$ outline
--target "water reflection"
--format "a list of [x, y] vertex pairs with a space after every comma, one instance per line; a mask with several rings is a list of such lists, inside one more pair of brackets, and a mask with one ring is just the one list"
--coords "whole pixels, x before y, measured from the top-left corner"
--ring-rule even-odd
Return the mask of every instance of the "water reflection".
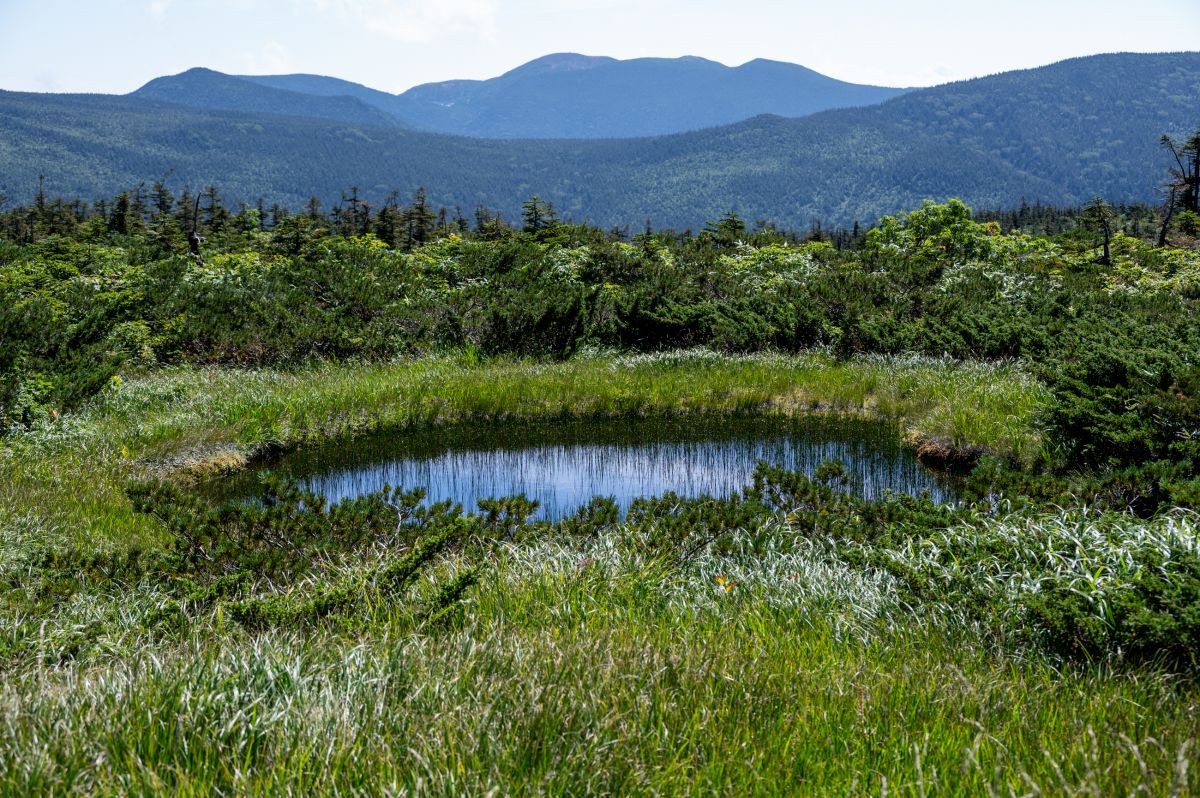
[[[635, 497], [660, 495], [672, 491], [684, 496], [732, 494], [749, 484], [758, 461], [811, 473], [826, 460], [844, 461], [851, 479], [850, 490], [871, 499], [890, 489], [917, 495], [927, 491], [940, 502], [954, 499], [952, 480], [923, 468], [911, 452], [900, 447], [894, 429], [885, 425], [824, 419], [792, 420], [747, 418], [743, 419], [645, 419], [461, 428], [369, 437], [290, 454], [264, 466], [291, 477], [332, 502], [378, 490], [384, 485], [426, 488], [430, 500], [452, 499], [473, 510], [478, 499], [523, 493], [541, 503], [538, 518], [557, 519], [569, 515], [594, 496], [613, 496], [624, 510]], [[253, 495], [258, 475], [246, 474], [222, 483], [218, 491], [225, 499]]]

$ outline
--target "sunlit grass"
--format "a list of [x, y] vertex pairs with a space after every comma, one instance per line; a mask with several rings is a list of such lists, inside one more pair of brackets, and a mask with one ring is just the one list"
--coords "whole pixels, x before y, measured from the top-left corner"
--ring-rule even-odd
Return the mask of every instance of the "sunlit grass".
[[765, 595], [783, 590], [745, 578], [730, 592], [714, 584], [707, 565], [680, 573], [597, 554], [595, 546], [574, 552], [528, 551], [505, 555], [470, 603], [464, 628], [430, 635], [383, 623], [364, 636], [324, 633], [203, 636], [97, 663], [12, 673], [0, 690], [0, 794], [185, 794], [315, 793], [453, 795], [795, 794], [904, 795], [1187, 795], [1198, 786], [1189, 746], [1198, 729], [1194, 690], [1164, 675], [1108, 673], [1098, 667], [1063, 671], [1036, 660], [1020, 661], [990, 652], [967, 635], [918, 622], [857, 636], [830, 626], [820, 603], [806, 612], [804, 585], [793, 585], [798, 599], [785, 609]]
[[467, 421], [641, 414], [833, 412], [867, 414], [902, 422], [913, 431], [1021, 456], [1040, 442], [1031, 419], [1044, 394], [1034, 381], [1013, 364], [979, 364], [927, 358], [866, 358], [842, 362], [822, 355], [727, 357], [700, 350], [657, 355], [584, 358], [564, 363], [498, 362], [477, 367], [442, 358], [383, 365], [328, 365], [292, 372], [207, 369], [166, 370], [128, 383], [109, 393], [88, 418], [101, 436], [144, 453], [166, 455], [189, 443], [222, 443], [251, 448], [269, 443], [286, 445], [369, 430]]

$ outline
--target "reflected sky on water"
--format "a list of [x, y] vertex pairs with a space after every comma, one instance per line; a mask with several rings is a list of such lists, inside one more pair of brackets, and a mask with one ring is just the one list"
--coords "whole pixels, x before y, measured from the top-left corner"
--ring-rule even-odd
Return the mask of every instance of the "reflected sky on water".
[[[871, 499], [891, 490], [917, 495], [927, 491], [939, 502], [956, 498], [952, 479], [922, 467], [911, 450], [901, 446], [895, 428], [885, 424], [834, 419], [788, 420], [756, 417], [727, 419], [641, 419], [471, 426], [363, 437], [290, 453], [261, 466], [292, 478], [332, 502], [373, 492], [386, 485], [426, 489], [430, 501], [450, 499], [473, 511], [478, 499], [523, 493], [542, 505], [536, 517], [553, 520], [567, 516], [596, 496], [613, 496], [624, 511], [634, 498], [674, 492], [683, 496], [727, 496], [750, 484], [758, 461], [811, 473], [824, 461], [841, 460], [847, 467], [851, 491]], [[222, 482], [218, 492], [221, 498], [244, 498], [256, 493], [258, 469]]]

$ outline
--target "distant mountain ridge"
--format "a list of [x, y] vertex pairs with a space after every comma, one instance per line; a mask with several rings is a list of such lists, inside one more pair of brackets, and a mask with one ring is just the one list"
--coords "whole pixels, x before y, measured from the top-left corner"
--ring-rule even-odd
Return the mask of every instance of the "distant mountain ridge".
[[1024, 200], [1077, 205], [1099, 194], [1113, 201], [1157, 200], [1168, 162], [1158, 142], [1162, 133], [1187, 134], [1200, 126], [1200, 52], [1164, 54], [1115, 54], [1073, 59], [1051, 65], [913, 91], [874, 106], [827, 111], [797, 119], [761, 116], [733, 125], [662, 137], [590, 141], [496, 140], [447, 136], [372, 124], [355, 124], [292, 115], [199, 109], [143, 96], [47, 95], [0, 92], [0, 189], [14, 201], [30, 200], [43, 173], [50, 193], [100, 199], [169, 174], [175, 187], [216, 185], [232, 200], [279, 202], [299, 208], [310, 195], [332, 204], [352, 185], [364, 199], [379, 203], [395, 190], [406, 196], [424, 185], [432, 203], [471, 210], [481, 204], [518, 219], [522, 202], [535, 193], [553, 202], [564, 216], [605, 226], [653, 224], [693, 229], [731, 209], [745, 217], [803, 229], [817, 217], [831, 224], [871, 223], [880, 215], [955, 196], [985, 207], [1013, 206]]
[[655, 136], [732, 124], [764, 114], [798, 118], [829, 109], [872, 105], [902, 94], [904, 90], [844, 83], [798, 65], [756, 59], [735, 68], [697, 57], [619, 60], [560, 54], [539, 59], [491, 80], [476, 83], [426, 84], [400, 94], [399, 116], [418, 128], [491, 138], [613, 138]]
[[[223, 76], [211, 88], [181, 89], [176, 96], [194, 94], [193, 107], [259, 112], [250, 93], [238, 90], [227, 81], [238, 80], [268, 88], [317, 97], [351, 96], [411, 127], [432, 132], [488, 138], [625, 138], [672, 134], [739, 122], [764, 114], [799, 117], [826, 110], [875, 104], [901, 94], [906, 90], [842, 82], [795, 64], [758, 59], [734, 68], [698, 57], [618, 59], [569, 53], [546, 55], [489, 80], [453, 80], [419, 85], [397, 96], [347, 81], [317, 75]], [[166, 100], [165, 87], [173, 81], [198, 77], [195, 69], [180, 76], [160, 78], [138, 91]], [[216, 99], [225, 91], [236, 99]]]
[[299, 91], [257, 83], [204, 68], [194, 68], [178, 75], [159, 78], [151, 81], [129, 96], [206, 110], [263, 113], [324, 119], [351, 124], [390, 127], [404, 126], [400, 120], [359, 97], [347, 93], [323, 94]]

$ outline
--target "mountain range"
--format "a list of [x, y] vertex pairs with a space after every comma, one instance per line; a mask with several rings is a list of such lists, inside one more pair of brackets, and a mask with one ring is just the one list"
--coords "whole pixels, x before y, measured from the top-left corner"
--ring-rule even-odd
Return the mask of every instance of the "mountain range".
[[[881, 214], [914, 207], [924, 199], [957, 196], [986, 207], [1012, 206], [1023, 200], [1074, 205], [1100, 194], [1112, 200], [1155, 200], [1167, 163], [1157, 141], [1163, 133], [1182, 134], [1200, 127], [1200, 53], [1100, 55], [898, 94], [877, 104], [829, 109], [797, 118], [758, 116], [729, 125], [653, 137], [545, 140], [568, 115], [531, 114], [546, 121], [542, 137], [514, 140], [429, 133], [430, 117], [402, 113], [385, 98], [446, 97], [455, 84], [433, 84], [396, 97], [362, 87], [339, 94], [333, 79], [297, 76], [246, 79], [200, 70], [152, 82], [130, 96], [0, 93], [0, 189], [16, 201], [30, 198], [42, 173], [50, 193], [98, 198], [171, 174], [170, 184], [197, 188], [213, 183], [232, 199], [276, 201], [297, 207], [311, 195], [333, 203], [352, 185], [374, 203], [396, 190], [404, 196], [425, 185], [433, 202], [469, 211], [481, 203], [516, 218], [523, 200], [538, 193], [575, 220], [612, 225], [696, 227], [732, 209], [747, 218], [802, 228], [818, 217], [828, 223], [872, 222]], [[581, 65], [566, 56], [532, 63], [529, 77], [602, 73], [626, 62]], [[461, 124], [481, 124], [482, 113]], [[609, 124], [595, 116], [594, 130]]]
[[[901, 94], [905, 90], [845, 83], [798, 65], [759, 59], [734, 68], [698, 57], [617, 59], [564, 53], [542, 57], [491, 80], [457, 80], [418, 86], [396, 96], [340, 80], [313, 75], [247, 76], [241, 79], [266, 87], [313, 96], [350, 96], [393, 117], [402, 125], [426, 131], [489, 138], [609, 138], [663, 135], [735, 123], [763, 114], [800, 117], [828, 109], [871, 105]], [[161, 80], [185, 80], [186, 74]], [[246, 105], [239, 110], [264, 110]], [[164, 100], [157, 91], [148, 95]]]

